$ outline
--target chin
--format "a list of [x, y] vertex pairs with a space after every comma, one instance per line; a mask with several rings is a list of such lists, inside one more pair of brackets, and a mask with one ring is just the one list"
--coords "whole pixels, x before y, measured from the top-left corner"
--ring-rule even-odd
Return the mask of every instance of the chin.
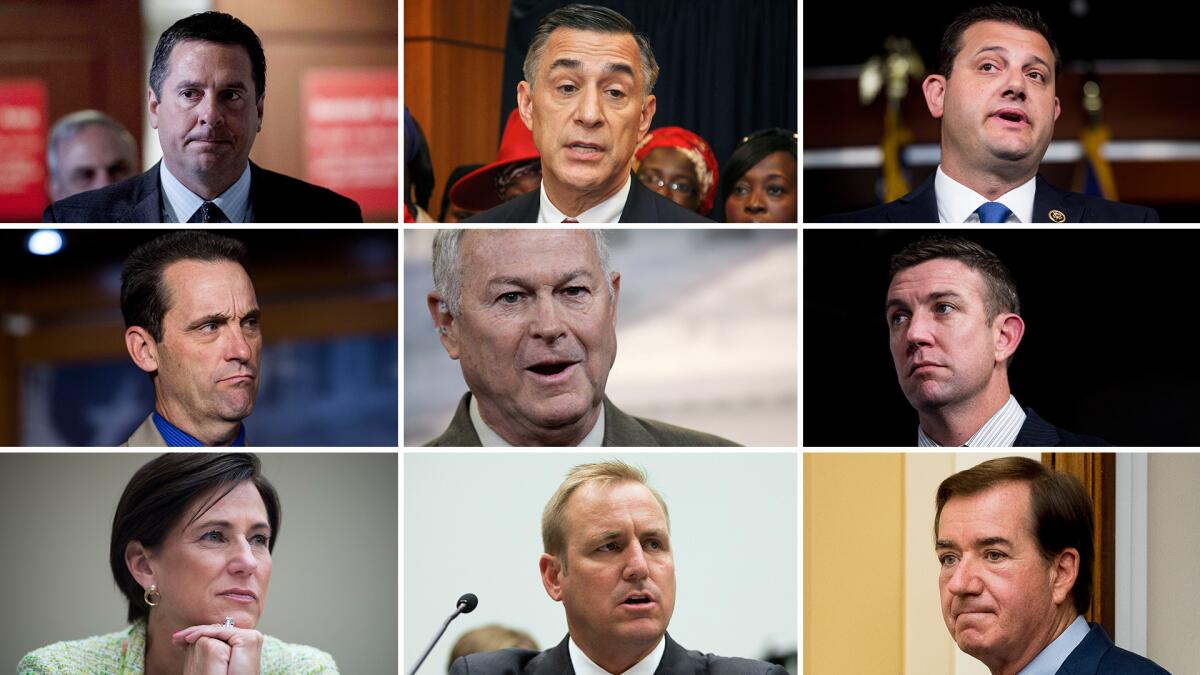
[[548, 400], [537, 402], [528, 407], [527, 417], [535, 422], [541, 427], [549, 429], [558, 428], [576, 423], [586, 415], [591, 409], [591, 398], [580, 392], [571, 392], [558, 395]]

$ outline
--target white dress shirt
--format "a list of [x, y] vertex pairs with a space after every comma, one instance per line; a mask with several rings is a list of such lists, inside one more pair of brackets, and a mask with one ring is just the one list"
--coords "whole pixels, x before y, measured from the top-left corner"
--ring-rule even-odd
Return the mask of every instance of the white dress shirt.
[[[478, 407], [477, 398], [473, 394], [470, 398], [469, 409], [470, 419], [475, 430], [480, 439], [482, 447], [513, 447], [489, 426], [482, 418]], [[603, 442], [605, 427], [605, 408], [601, 404], [599, 416], [593, 427], [576, 447], [601, 447]]]
[[1048, 645], [1028, 664], [1016, 675], [1055, 675], [1074, 649], [1083, 641], [1091, 629], [1083, 617], [1077, 615], [1076, 619], [1069, 625], [1067, 629]]
[[1005, 222], [1010, 223], [1031, 223], [1036, 189], [1036, 176], [994, 200], [990, 200], [945, 174], [939, 164], [935, 174], [935, 192], [940, 223], [979, 223], [979, 216], [975, 212], [983, 202], [992, 201], [1004, 204], [1011, 212]]
[[[1012, 394], [997, 412], [966, 441], [963, 447], [1012, 447], [1027, 416]], [[918, 447], [942, 447], [939, 443], [926, 435], [922, 428], [918, 425]]]
[[[163, 195], [163, 210], [164, 222], [187, 223], [206, 200], [195, 194], [170, 173], [165, 160], [160, 163], [160, 182]], [[231, 223], [247, 223], [251, 214], [249, 201], [251, 174], [249, 161], [240, 177], [232, 185], [211, 201], [219, 207]]]
[[[574, 217], [579, 223], [619, 223], [631, 188], [632, 174], [628, 174], [627, 179], [622, 188], [609, 198]], [[561, 223], [567, 216], [557, 209], [548, 198], [543, 180], [540, 186], [540, 208], [538, 218], [538, 223]]]
[[653, 675], [657, 669], [665, 652], [665, 637], [660, 639], [658, 644], [649, 654], [636, 664], [622, 673], [609, 673], [591, 660], [578, 646], [572, 638], [568, 638], [568, 649], [575, 675]]

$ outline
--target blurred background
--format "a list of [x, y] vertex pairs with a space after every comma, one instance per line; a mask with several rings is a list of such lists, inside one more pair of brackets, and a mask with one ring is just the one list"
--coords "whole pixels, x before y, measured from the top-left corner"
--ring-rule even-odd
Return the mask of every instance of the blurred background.
[[[261, 309], [264, 340], [260, 385], [255, 410], [246, 421], [248, 442], [255, 446], [397, 446], [397, 232], [389, 230], [223, 230], [248, 245], [247, 265]], [[131, 362], [124, 345], [124, 325], [120, 310], [121, 263], [136, 246], [162, 233], [151, 230], [68, 229], [49, 231], [0, 230], [0, 446], [111, 446], [124, 442], [152, 409], [155, 394], [149, 378]]]
[[1047, 422], [1074, 432], [1097, 436], [1111, 444], [1123, 446], [1200, 446], [1194, 411], [1200, 408], [1200, 364], [1195, 357], [1194, 322], [1189, 312], [1196, 291], [1194, 253], [1200, 245], [1198, 230], [927, 230], [809, 229], [804, 230], [804, 390], [810, 393], [804, 400], [804, 446], [916, 446], [917, 414], [902, 394], [892, 360], [884, 308], [889, 281], [889, 259], [907, 244], [934, 233], [969, 238], [994, 252], [1007, 265], [1016, 283], [1027, 330], [1009, 367], [1009, 383], [1021, 407], [1033, 407]]
[[583, 463], [617, 459], [642, 468], [668, 505], [676, 574], [676, 603], [668, 634], [685, 648], [718, 655], [773, 660], [797, 675], [797, 455], [793, 453], [622, 453], [617, 456], [586, 453], [471, 453], [409, 452], [404, 455], [404, 668], [410, 668], [462, 593], [473, 592], [479, 597], [478, 609], [455, 620], [422, 667], [425, 673], [446, 672], [452, 646], [463, 633], [486, 624], [497, 623], [529, 633], [542, 650], [556, 646], [567, 634], [563, 605], [548, 598], [540, 580], [538, 561], [543, 550], [540, 531], [541, 511], [570, 468]]
[[[658, 107], [650, 128], [681, 125], [707, 140], [722, 168], [741, 137], [767, 127], [797, 130], [797, 3], [793, 0], [664, 0], [592, 0], [625, 16], [649, 39], [661, 70], [654, 92]], [[448, 177], [457, 165], [491, 162], [495, 159], [506, 119], [516, 107], [516, 90], [527, 49], [539, 21], [552, 10], [570, 4], [571, 0], [404, 0], [405, 105], [421, 128], [431, 153], [434, 179], [429, 215], [444, 222], [439, 205]], [[719, 197], [712, 216], [717, 219], [725, 211]]]
[[194, 13], [212, 10], [233, 14], [252, 28], [262, 41], [267, 61], [267, 82], [262, 127], [249, 158], [260, 166], [322, 185], [358, 201], [367, 221], [397, 222], [397, 4], [392, 0], [273, 0], [267, 3], [250, 0], [6, 0], [0, 4], [0, 173], [0, 221], [39, 222], [47, 200], [45, 142], [51, 126], [66, 113], [92, 108], [108, 114], [133, 134], [141, 151], [137, 174], [151, 167], [161, 156], [157, 132], [150, 128], [147, 110], [148, 73], [155, 45], [161, 33], [177, 20]]
[[[281, 518], [267, 601], [258, 629], [283, 641], [313, 646], [332, 655], [342, 673], [396, 673], [398, 595], [397, 460], [395, 453], [336, 453], [261, 453], [263, 474], [275, 487], [281, 501]], [[0, 664], [10, 673], [24, 654], [51, 643], [116, 632], [126, 627], [127, 601], [116, 585], [108, 561], [112, 520], [119, 498], [134, 472], [157, 455], [151, 453], [0, 453], [0, 528], [22, 544], [0, 560], [0, 582], [8, 602], [21, 609], [21, 620], [9, 622], [0, 637]]]
[[[796, 446], [796, 374], [797, 243], [795, 230], [620, 230], [606, 230], [613, 269], [623, 275], [617, 322], [618, 355], [605, 392], [625, 412], [715, 434], [746, 446]], [[404, 275], [405, 446], [417, 446], [432, 440], [446, 428], [466, 387], [459, 362], [449, 359], [436, 334], [425, 301], [433, 287], [431, 258], [434, 230], [406, 230]]]
[[[1064, 65], [1056, 89], [1063, 110], [1040, 172], [1055, 186], [1156, 208], [1164, 222], [1197, 222], [1200, 218], [1200, 64], [1194, 48], [1194, 29], [1179, 17], [1177, 4], [1151, 0], [1131, 6], [1082, 0], [1057, 0], [1035, 4], [1058, 44]], [[806, 3], [804, 10], [804, 221], [881, 204], [889, 188], [903, 195], [935, 171], [939, 156], [939, 122], [930, 117], [919, 85], [937, 66], [937, 52], [944, 30], [957, 14], [982, 3], [944, 0], [922, 3], [919, 11], [904, 3], [876, 3], [867, 11], [852, 3]], [[881, 168], [886, 158], [901, 168], [893, 180], [885, 182]]]

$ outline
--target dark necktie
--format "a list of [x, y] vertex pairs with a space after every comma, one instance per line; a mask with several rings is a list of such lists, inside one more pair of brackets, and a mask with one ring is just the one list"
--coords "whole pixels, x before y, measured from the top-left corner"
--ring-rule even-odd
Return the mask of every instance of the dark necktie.
[[206, 201], [196, 211], [188, 221], [190, 223], [226, 223], [230, 222], [226, 216], [214, 202]]
[[984, 203], [977, 208], [975, 212], [979, 214], [979, 223], [1002, 223], [1006, 222], [1007, 217], [1012, 213], [1008, 207], [1001, 203], [988, 201]]

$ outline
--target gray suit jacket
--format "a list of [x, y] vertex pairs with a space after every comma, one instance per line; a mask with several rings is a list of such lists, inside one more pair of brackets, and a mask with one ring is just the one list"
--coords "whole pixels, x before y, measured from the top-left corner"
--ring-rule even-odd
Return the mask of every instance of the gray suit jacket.
[[[604, 402], [606, 419], [603, 446], [608, 447], [707, 447], [740, 445], [720, 437], [653, 420], [631, 416], [620, 410], [605, 395]], [[427, 447], [481, 447], [481, 442], [470, 419], [469, 410], [470, 392], [463, 396], [448, 428], [438, 437], [426, 444]]]
[[127, 441], [119, 447], [168, 447], [166, 442], [153, 422], [153, 413], [151, 413], [133, 433]]
[[[568, 638], [564, 638], [556, 647], [542, 652], [517, 648], [504, 649], [492, 652], [471, 654], [459, 658], [452, 664], [450, 675], [574, 675], [568, 648]], [[654, 675], [787, 675], [787, 671], [778, 665], [751, 659], [723, 657], [685, 649], [672, 640], [667, 633], [665, 650], [661, 661]]]

